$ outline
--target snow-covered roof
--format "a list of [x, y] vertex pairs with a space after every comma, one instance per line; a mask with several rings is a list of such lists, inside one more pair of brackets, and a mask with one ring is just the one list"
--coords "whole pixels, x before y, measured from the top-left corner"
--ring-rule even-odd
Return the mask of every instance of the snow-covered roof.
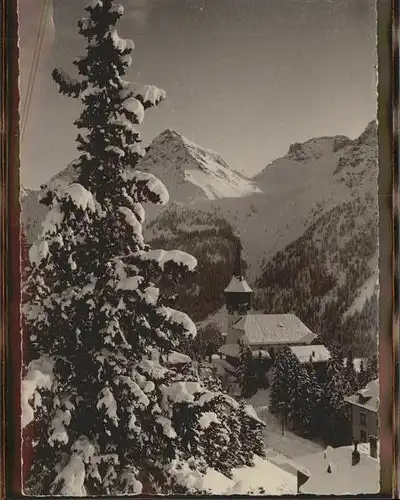
[[211, 495], [220, 496], [259, 494], [259, 489], [262, 488], [265, 495], [277, 496], [286, 495], [295, 495], [297, 491], [297, 481], [295, 476], [281, 469], [266, 459], [254, 455], [254, 467], [243, 466], [233, 469], [231, 479], [214, 469], [208, 468], [204, 475], [198, 470], [189, 467], [189, 462], [183, 462], [178, 469], [174, 462], [169, 465], [168, 473], [175, 479], [177, 483], [188, 488], [190, 493], [201, 490], [207, 492]]
[[218, 350], [218, 352], [224, 355], [232, 357], [239, 357], [240, 353], [240, 348], [239, 344], [223, 344]]
[[225, 289], [224, 292], [233, 293], [248, 293], [252, 292], [252, 290], [244, 278], [241, 279], [235, 276], [233, 276], [229, 284]]
[[343, 446], [345, 447], [333, 448], [329, 447], [324, 451], [300, 457], [296, 460], [310, 471], [311, 477], [300, 487], [300, 493], [306, 494], [323, 495], [369, 494], [378, 493], [380, 489], [380, 473], [379, 460], [363, 452], [363, 449], [359, 448], [360, 456], [360, 462], [353, 466], [352, 463], [352, 452], [354, 448], [351, 446]]
[[301, 464], [278, 451], [273, 448], [266, 448], [266, 458], [270, 461], [275, 464], [280, 468], [296, 476], [298, 471], [299, 472], [310, 478], [311, 474], [308, 469]]
[[234, 329], [242, 330], [244, 333], [243, 341], [248, 344], [262, 345], [303, 344], [309, 344], [317, 337], [302, 323], [298, 317], [293, 314], [250, 314], [240, 318], [233, 326]]
[[[379, 408], [379, 379], [377, 379], [372, 381], [364, 388], [358, 391], [356, 394], [346, 397], [345, 400], [349, 403], [359, 406], [361, 406], [372, 411], [377, 412]], [[364, 397], [364, 402], [360, 401], [360, 396]]]
[[325, 346], [321, 345], [308, 345], [306, 346], [291, 346], [290, 348], [293, 353], [301, 363], [308, 363], [311, 357], [313, 363], [323, 362], [327, 362], [330, 358], [330, 354], [328, 350]]

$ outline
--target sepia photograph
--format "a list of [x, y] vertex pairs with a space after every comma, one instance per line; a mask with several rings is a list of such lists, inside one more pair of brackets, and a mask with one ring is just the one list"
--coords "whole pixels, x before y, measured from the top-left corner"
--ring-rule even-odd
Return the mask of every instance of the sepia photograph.
[[368, 0], [19, 0], [19, 79], [22, 368], [21, 372], [22, 490], [27, 496], [212, 495], [372, 495], [380, 492], [379, 345], [378, 74], [376, 1]]

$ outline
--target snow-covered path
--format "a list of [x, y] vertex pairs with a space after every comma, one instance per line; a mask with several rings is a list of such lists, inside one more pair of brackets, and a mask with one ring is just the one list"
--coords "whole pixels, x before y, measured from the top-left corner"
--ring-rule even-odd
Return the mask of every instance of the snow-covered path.
[[260, 418], [266, 423], [266, 427], [263, 433], [264, 442], [267, 449], [271, 448], [285, 456], [293, 459], [316, 452], [320, 451], [324, 448], [317, 443], [303, 438], [286, 429], [285, 428], [282, 436], [282, 426], [280, 421], [275, 415], [271, 414], [268, 408], [269, 402], [269, 390], [263, 390], [256, 393], [253, 397], [248, 400], [248, 404], [252, 404]]

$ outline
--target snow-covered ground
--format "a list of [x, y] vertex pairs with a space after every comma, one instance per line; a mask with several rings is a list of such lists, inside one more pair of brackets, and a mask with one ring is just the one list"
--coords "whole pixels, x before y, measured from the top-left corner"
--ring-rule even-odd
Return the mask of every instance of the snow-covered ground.
[[279, 419], [268, 410], [269, 400], [269, 389], [258, 391], [253, 397], [248, 399], [247, 403], [253, 405], [259, 417], [266, 423], [266, 427], [263, 432], [265, 447], [273, 449], [283, 455], [292, 459], [296, 459], [299, 457], [323, 450], [322, 446], [312, 441], [303, 438], [286, 429], [282, 432], [282, 425]]

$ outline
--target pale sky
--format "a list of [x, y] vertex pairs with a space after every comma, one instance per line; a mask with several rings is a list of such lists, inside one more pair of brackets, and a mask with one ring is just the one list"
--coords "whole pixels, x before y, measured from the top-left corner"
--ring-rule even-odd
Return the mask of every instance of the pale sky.
[[[134, 39], [136, 47], [128, 77], [133, 80], [156, 85], [166, 90], [168, 99], [160, 106], [149, 111], [141, 128], [143, 139], [146, 145], [159, 133], [168, 128], [174, 129], [205, 148], [217, 151], [231, 167], [249, 176], [254, 175], [275, 159], [285, 154], [292, 143], [305, 141], [312, 137], [341, 134], [356, 137], [376, 115], [376, 14], [373, 0], [121, 0], [127, 14], [119, 25], [120, 36]], [[48, 23], [21, 151], [21, 181], [24, 186], [35, 188], [62, 169], [77, 156], [74, 140], [76, 133], [73, 123], [79, 112], [79, 105], [72, 99], [59, 95], [50, 75], [55, 63], [70, 71], [72, 59], [83, 54], [83, 39], [77, 34], [76, 21], [84, 15], [85, 0], [54, 0], [54, 24]], [[21, 99], [24, 103], [40, 14], [40, 0], [20, 0], [21, 66], [20, 81]]]

